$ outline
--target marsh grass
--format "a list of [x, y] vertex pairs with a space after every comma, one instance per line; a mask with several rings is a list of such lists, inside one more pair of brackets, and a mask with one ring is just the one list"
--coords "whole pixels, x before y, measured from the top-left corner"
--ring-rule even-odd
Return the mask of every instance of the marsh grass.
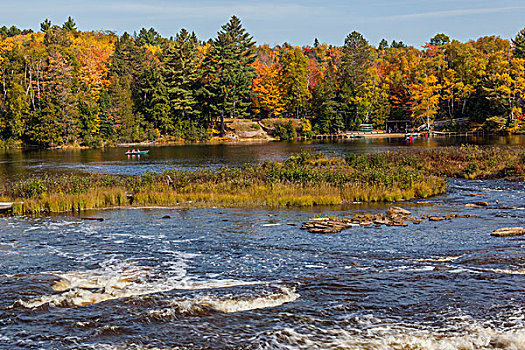
[[147, 173], [140, 176], [125, 176], [90, 174], [63, 175], [35, 177], [8, 184], [0, 193], [0, 197], [8, 201], [20, 203], [13, 208], [13, 213], [77, 212], [87, 209], [159, 205], [164, 206], [210, 206], [237, 207], [258, 206], [275, 208], [284, 207], [304, 207], [322, 205], [336, 205], [355, 202], [392, 202], [432, 196], [446, 191], [446, 177], [458, 177], [471, 178], [517, 176], [525, 175], [525, 150], [517, 148], [463, 146], [411, 152], [382, 153], [371, 155], [348, 155], [344, 157], [328, 157], [323, 154], [302, 152], [292, 156], [285, 163], [271, 162], [259, 164], [249, 164], [242, 167], [225, 167], [217, 170], [205, 169], [190, 171], [172, 170], [161, 173]]

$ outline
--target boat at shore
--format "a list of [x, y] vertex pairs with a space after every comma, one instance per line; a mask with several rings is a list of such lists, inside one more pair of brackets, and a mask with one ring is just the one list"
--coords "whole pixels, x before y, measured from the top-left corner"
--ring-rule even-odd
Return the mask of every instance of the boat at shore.
[[144, 151], [138, 150], [131, 150], [133, 151], [128, 151], [124, 153], [127, 155], [143, 155], [148, 154], [149, 150], [142, 150]]

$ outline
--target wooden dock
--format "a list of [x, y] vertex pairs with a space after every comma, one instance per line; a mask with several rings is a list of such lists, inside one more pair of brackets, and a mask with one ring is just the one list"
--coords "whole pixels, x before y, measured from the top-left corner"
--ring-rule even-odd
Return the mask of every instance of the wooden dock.
[[335, 134], [323, 134], [313, 135], [308, 137], [302, 136], [297, 137], [294, 139], [300, 141], [311, 140], [345, 140], [362, 138], [375, 137], [392, 137], [387, 134], [381, 131], [353, 131], [355, 132], [350, 132]]
[[370, 132], [362, 131], [355, 131], [336, 134], [325, 134], [313, 135], [309, 137], [301, 136], [294, 138], [298, 141], [315, 140], [345, 140], [365, 138], [409, 138], [434, 137], [445, 136], [450, 137], [473, 136], [483, 136], [485, 135], [484, 131], [451, 132], [438, 131], [405, 133], [388, 133], [381, 131], [374, 131]]

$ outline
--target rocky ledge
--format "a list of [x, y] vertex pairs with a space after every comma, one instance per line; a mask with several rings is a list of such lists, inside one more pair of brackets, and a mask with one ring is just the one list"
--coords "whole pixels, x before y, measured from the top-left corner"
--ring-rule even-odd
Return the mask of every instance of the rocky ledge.
[[405, 209], [398, 207], [392, 207], [384, 214], [380, 213], [376, 214], [361, 214], [355, 215], [351, 218], [340, 218], [328, 217], [314, 218], [302, 225], [301, 229], [314, 233], [321, 233], [325, 234], [332, 233], [338, 233], [343, 230], [358, 226], [375, 227], [380, 227], [384, 225], [389, 226], [408, 226], [409, 221], [415, 224], [420, 224], [423, 220], [436, 221], [450, 220], [457, 217], [473, 217], [476, 215], [466, 215], [450, 214], [443, 216], [424, 216], [418, 217], [410, 216], [411, 212]]

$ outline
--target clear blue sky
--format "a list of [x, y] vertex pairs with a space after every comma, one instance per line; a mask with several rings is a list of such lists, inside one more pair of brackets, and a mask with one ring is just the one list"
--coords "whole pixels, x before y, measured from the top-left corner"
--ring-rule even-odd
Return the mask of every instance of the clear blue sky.
[[328, 0], [246, 0], [242, 1], [234, 0], [221, 1], [215, 0], [154, 0], [148, 1], [114, 0], [94, 0], [88, 1], [66, 0], [0, 0], [0, 25], [16, 25], [23, 28], [39, 29], [39, 23], [48, 18], [55, 24], [62, 24], [71, 14], [80, 30], [112, 30], [121, 35], [125, 30], [131, 33], [143, 27], [153, 27], [165, 37], [172, 36], [182, 28], [195, 31], [199, 38], [205, 40], [214, 36], [221, 26], [234, 14], [240, 17], [244, 25], [259, 44], [266, 43], [273, 45], [288, 42], [295, 45], [311, 44], [316, 36], [322, 42], [341, 45], [346, 35], [355, 30], [360, 32], [375, 46], [382, 39], [401, 41], [411, 45], [421, 46], [437, 33], [443, 32], [453, 38], [463, 41], [493, 34], [509, 39], [525, 26], [525, 0]]

